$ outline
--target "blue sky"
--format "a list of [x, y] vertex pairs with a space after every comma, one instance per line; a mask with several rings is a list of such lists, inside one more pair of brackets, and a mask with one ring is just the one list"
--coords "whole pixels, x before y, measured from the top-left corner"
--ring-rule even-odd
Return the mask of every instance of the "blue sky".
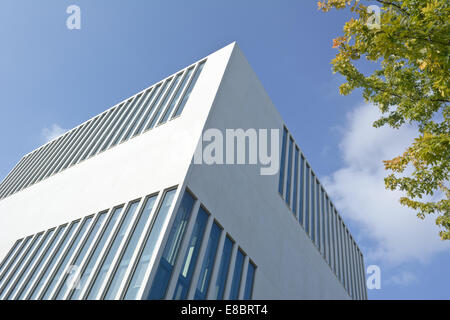
[[[382, 268], [382, 286], [380, 290], [369, 290], [369, 299], [406, 299], [449, 298], [450, 279], [446, 272], [450, 263], [449, 244], [439, 242], [433, 220], [418, 221], [414, 214], [397, 203], [398, 194], [386, 192], [383, 188], [381, 161], [400, 153], [415, 133], [410, 127], [400, 131], [371, 129], [370, 124], [377, 116], [375, 107], [364, 104], [359, 91], [345, 97], [339, 95], [337, 89], [342, 79], [331, 72], [330, 61], [336, 53], [331, 47], [332, 39], [340, 34], [344, 23], [351, 15], [345, 11], [325, 13], [318, 12], [316, 1], [294, 0], [209, 1], [205, 0], [150, 0], [42, 1], [3, 0], [0, 5], [0, 38], [2, 42], [0, 53], [0, 149], [5, 150], [0, 158], [0, 176], [4, 177], [24, 154], [41, 145], [57, 128], [70, 129], [118, 102], [193, 62], [234, 41], [238, 43], [315, 170], [320, 176], [365, 254], [367, 265], [376, 264]], [[71, 3], [81, 7], [81, 30], [67, 30], [66, 25], [66, 9]]]

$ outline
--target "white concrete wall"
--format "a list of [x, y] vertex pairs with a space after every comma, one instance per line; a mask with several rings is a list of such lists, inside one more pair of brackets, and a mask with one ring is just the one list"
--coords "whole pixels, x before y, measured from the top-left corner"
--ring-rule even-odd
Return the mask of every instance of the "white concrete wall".
[[220, 83], [233, 48], [233, 43], [209, 56], [195, 87], [181, 116], [74, 166], [0, 201], [0, 262], [16, 240], [21, 238], [76, 219], [181, 183], [186, 175], [190, 161]]
[[[197, 165], [193, 164], [189, 171], [186, 184], [224, 228], [236, 241], [258, 267], [255, 280], [254, 299], [349, 299], [349, 296], [330, 268], [278, 193], [278, 174], [270, 176], [261, 176], [257, 165]], [[279, 114], [240, 50], [236, 47], [205, 128], [216, 128], [222, 130], [240, 128], [276, 128], [282, 130], [283, 122]]]

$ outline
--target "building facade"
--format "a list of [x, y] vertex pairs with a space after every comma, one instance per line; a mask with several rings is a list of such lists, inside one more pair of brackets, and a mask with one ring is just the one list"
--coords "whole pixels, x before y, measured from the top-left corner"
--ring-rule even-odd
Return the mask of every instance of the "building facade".
[[[233, 43], [129, 98], [24, 156], [0, 185], [0, 299], [321, 299], [367, 299], [363, 255], [326, 192], [239, 48]], [[204, 132], [224, 132], [236, 128], [247, 134], [254, 129], [279, 132], [276, 142], [279, 166], [275, 174], [261, 174], [261, 165], [240, 163], [197, 162], [195, 158], [203, 152]]]

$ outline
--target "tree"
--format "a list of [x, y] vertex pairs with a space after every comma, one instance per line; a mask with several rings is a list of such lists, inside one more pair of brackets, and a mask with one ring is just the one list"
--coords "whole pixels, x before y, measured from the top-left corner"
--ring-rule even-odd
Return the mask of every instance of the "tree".
[[[357, 88], [361, 88], [364, 99], [379, 107], [382, 117], [373, 123], [376, 128], [387, 124], [395, 129], [407, 124], [417, 128], [417, 136], [412, 144], [400, 155], [391, 160], [384, 161], [385, 168], [390, 173], [385, 179], [386, 189], [405, 191], [405, 196], [400, 198], [400, 203], [417, 211], [417, 216], [422, 219], [429, 215], [435, 215], [437, 224], [440, 228], [439, 234], [442, 240], [450, 240], [450, 199], [449, 178], [450, 156], [450, 21], [450, 2], [446, 0], [405, 0], [401, 1], [389, 0], [361, 1], [355, 0], [325, 0], [318, 3], [319, 9], [326, 12], [334, 8], [341, 9], [350, 8], [355, 17], [346, 22], [343, 28], [343, 35], [333, 40], [333, 48], [337, 48], [338, 52], [331, 63], [333, 72], [342, 74], [347, 81], [339, 87], [340, 94], [347, 95]], [[370, 74], [365, 74], [357, 68], [358, 59], [363, 58], [374, 64], [375, 70]]]

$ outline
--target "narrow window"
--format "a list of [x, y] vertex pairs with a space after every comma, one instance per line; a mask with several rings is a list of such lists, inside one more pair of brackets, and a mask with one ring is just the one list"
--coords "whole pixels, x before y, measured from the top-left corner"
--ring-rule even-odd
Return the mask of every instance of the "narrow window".
[[185, 106], [200, 75], [204, 66], [206, 61], [202, 61], [199, 65], [186, 91], [183, 97], [181, 102], [174, 113], [175, 114], [171, 117], [173, 118], [180, 115], [182, 112]]
[[53, 273], [51, 281], [43, 292], [43, 295], [41, 299], [45, 300], [49, 299], [57, 283], [60, 279], [64, 272], [66, 267], [71, 259], [74, 252], [78, 244], [81, 240], [85, 234], [92, 220], [92, 217], [88, 217], [82, 221], [81, 227], [74, 239], [66, 250], [65, 257]]
[[199, 252], [208, 218], [208, 215], [204, 209], [200, 207], [192, 234], [189, 243], [182, 266], [178, 280], [173, 297], [174, 300], [182, 300], [186, 299], [194, 271]]
[[[180, 205], [176, 216], [171, 228], [169, 236], [154, 279], [152, 285], [148, 298], [149, 299], [164, 299], [166, 292], [172, 273], [175, 262], [178, 256], [179, 249], [186, 230], [187, 224], [191, 215], [192, 209], [195, 201], [189, 192], [186, 191]], [[140, 283], [134, 278], [139, 277], [138, 273], [138, 267], [132, 280], [128, 291], [125, 297], [127, 299], [132, 299], [136, 297], [135, 293], [136, 289], [133, 287], [133, 283]], [[146, 253], [147, 247], [153, 248], [148, 240], [143, 252]], [[150, 255], [146, 259], [150, 260]], [[142, 269], [146, 269], [145, 265]], [[156, 243], [156, 238], [153, 244]], [[148, 262], [143, 263], [148, 265]], [[153, 235], [154, 231], [150, 234]], [[157, 223], [155, 223], [155, 228]]]
[[300, 196], [299, 200], [300, 205], [299, 210], [299, 221], [302, 226], [303, 226], [304, 220], [304, 203], [305, 195], [304, 197], [305, 189], [304, 185], [305, 167], [305, 160], [303, 155], [301, 155], [300, 160], [301, 160], [300, 165]]
[[42, 258], [38, 264], [32, 272], [32, 273], [25, 282], [26, 284], [24, 288], [20, 288], [16, 298], [13, 296], [11, 297], [17, 300], [22, 300], [26, 297], [28, 292], [38, 275], [40, 275], [43, 268], [46, 264], [46, 262], [55, 247], [59, 242], [66, 228], [66, 224], [58, 228], [54, 237], [51, 241], [49, 248], [44, 253]]
[[194, 299], [197, 300], [205, 300], [206, 298], [207, 292], [209, 285], [218, 245], [220, 236], [222, 230], [215, 221], [212, 226], [208, 243], [206, 250], [205, 255], [201, 268]]
[[96, 298], [108, 272], [111, 267], [112, 262], [117, 253], [120, 246], [125, 237], [127, 229], [133, 218], [137, 208], [139, 204], [139, 201], [134, 201], [136, 202], [131, 203], [126, 211], [122, 220], [122, 223], [118, 231], [114, 236], [111, 245], [105, 254], [106, 255], [104, 259], [98, 268], [98, 272], [87, 296], [88, 301]]
[[309, 165], [307, 163], [306, 165], [306, 181], [305, 186], [306, 190], [305, 195], [305, 205], [306, 203], [305, 210], [305, 229], [308, 235], [310, 235], [310, 191], [312, 191], [311, 186], [310, 180], [311, 180], [310, 174], [311, 174]]
[[279, 183], [279, 187], [278, 190], [282, 197], [283, 197], [284, 184], [285, 164], [286, 144], [287, 134], [287, 130], [288, 129], [284, 128], [283, 132], [281, 156], [280, 169]]
[[294, 175], [294, 179], [293, 204], [293, 208], [295, 216], [297, 217], [298, 206], [297, 201], [298, 203], [298, 178], [299, 154], [299, 150], [297, 146], [295, 152]]
[[286, 202], [291, 209], [291, 202], [290, 204], [291, 196], [291, 185], [292, 165], [292, 159], [293, 145], [293, 141], [292, 136], [289, 140], [289, 146], [288, 159], [287, 178], [287, 183], [286, 198]]
[[180, 85], [174, 95], [174, 97], [171, 102], [169, 106], [161, 118], [159, 122], [159, 124], [165, 123], [168, 119], [177, 103], [178, 103], [180, 96], [184, 90], [187, 83], [191, 75], [194, 68], [193, 66], [186, 71], [183, 79]]
[[127, 245], [123, 255], [119, 260], [117, 269], [112, 273], [111, 278], [112, 280], [106, 292], [105, 299], [114, 299], [117, 294], [128, 267], [130, 265], [132, 256], [135, 250], [137, 250], [138, 242], [144, 230], [147, 221], [149, 221], [151, 212], [157, 197], [158, 196], [154, 195], [147, 199], [145, 204], [134, 229], [132, 236]]
[[67, 297], [72, 300], [77, 300], [85, 287], [90, 276], [96, 263], [99, 258], [100, 254], [105, 246], [108, 238], [112, 232], [115, 225], [118, 220], [123, 209], [123, 207], [118, 207], [113, 209], [112, 213], [107, 223], [107, 225], [100, 238], [94, 245], [95, 249], [88, 259], [87, 265], [80, 272], [78, 285]]
[[66, 233], [62, 242], [59, 246], [57, 250], [54, 254], [51, 259], [47, 264], [45, 268], [44, 273], [41, 277], [37, 285], [34, 289], [30, 297], [31, 300], [35, 300], [39, 298], [41, 289], [46, 282], [49, 275], [53, 268], [54, 264], [58, 261], [64, 250], [67, 244], [71, 238], [76, 229], [79, 224], [79, 221], [74, 221], [69, 227]]
[[[79, 268], [90, 246], [97, 235], [106, 217], [107, 212], [101, 212], [98, 216], [90, 233], [88, 237], [82, 246], [81, 249], [76, 258], [71, 264], [75, 268]], [[69, 288], [70, 285], [77, 285], [69, 283], [70, 278], [68, 274], [66, 274], [62, 282], [59, 287], [60, 287], [59, 291], [56, 296], [56, 299], [59, 300], [63, 299], [65, 294]]]
[[25, 278], [25, 276], [27, 276], [31, 269], [39, 258], [41, 258], [41, 255], [43, 251], [47, 246], [54, 232], [54, 229], [48, 231], [45, 235], [39, 248], [36, 252], [33, 257], [28, 264], [21, 274], [19, 278], [17, 279], [12, 291], [11, 291], [7, 294], [6, 299], [10, 299], [14, 297], [19, 289], [21, 288], [24, 282]]
[[239, 292], [241, 281], [243, 269], [244, 260], [245, 256], [242, 251], [238, 249], [236, 257], [235, 265], [232, 280], [230, 294], [230, 300], [237, 300], [239, 297]]
[[218, 274], [214, 288], [213, 299], [222, 300], [224, 296], [224, 292], [227, 278], [228, 276], [231, 259], [231, 257], [233, 246], [233, 241], [227, 236], [225, 240], [221, 260], [219, 269]]
[[248, 269], [246, 278], [246, 282], [245, 286], [243, 299], [246, 300], [250, 300], [252, 299], [254, 280], [256, 268], [254, 264], [250, 261], [249, 261], [248, 265]]

